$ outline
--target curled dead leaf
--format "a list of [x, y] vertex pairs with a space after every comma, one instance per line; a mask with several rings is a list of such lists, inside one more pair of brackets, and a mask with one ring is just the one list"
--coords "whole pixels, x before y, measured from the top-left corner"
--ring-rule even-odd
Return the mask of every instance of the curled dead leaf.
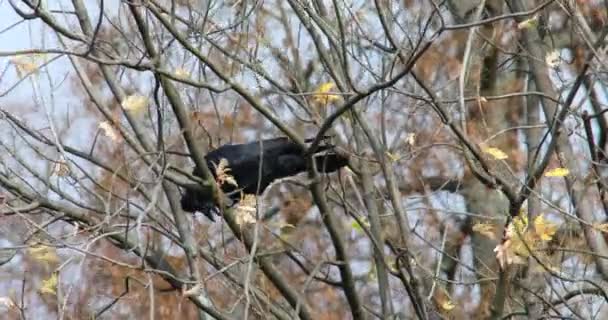
[[218, 164], [212, 163], [214, 167], [215, 172], [216, 176], [216, 181], [219, 185], [228, 184], [238, 187], [238, 184], [235, 179], [230, 173], [231, 169], [230, 169], [228, 160], [224, 158], [221, 158]]

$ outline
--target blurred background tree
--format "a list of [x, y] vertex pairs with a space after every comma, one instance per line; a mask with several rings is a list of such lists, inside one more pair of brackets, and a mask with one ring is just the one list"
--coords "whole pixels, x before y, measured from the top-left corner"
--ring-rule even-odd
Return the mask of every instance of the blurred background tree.
[[[3, 318], [120, 319], [170, 318], [227, 319], [485, 319], [554, 317], [591, 319], [608, 317], [606, 283], [608, 278], [606, 148], [606, 44], [608, 2], [587, 0], [347, 1], [61, 0], [0, 0], [0, 149], [0, 312]], [[322, 175], [313, 171], [276, 182], [262, 195], [223, 211], [216, 223], [181, 211], [179, 201], [185, 185], [214, 186], [213, 177], [198, 180], [189, 173], [206, 152], [223, 145], [285, 135], [299, 143], [312, 137], [314, 147], [326, 134], [351, 161], [339, 174]]]

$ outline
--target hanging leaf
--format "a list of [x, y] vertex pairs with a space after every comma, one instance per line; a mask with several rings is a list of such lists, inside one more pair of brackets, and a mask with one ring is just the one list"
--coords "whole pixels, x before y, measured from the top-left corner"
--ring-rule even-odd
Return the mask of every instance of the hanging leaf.
[[42, 294], [47, 294], [56, 295], [57, 286], [58, 282], [58, 277], [57, 272], [52, 272], [51, 277], [47, 279], [42, 281], [42, 284], [38, 291]]
[[313, 101], [314, 101], [320, 104], [325, 105], [339, 100], [341, 96], [333, 94], [330, 94], [331, 90], [335, 88], [335, 84], [331, 82], [327, 82], [320, 85], [315, 92], [313, 96]]
[[530, 29], [535, 28], [538, 26], [539, 18], [538, 14], [536, 15], [535, 15], [531, 18], [525, 20], [519, 23], [518, 22], [517, 28], [521, 30], [526, 29]]
[[557, 230], [557, 225], [554, 224], [546, 220], [543, 214], [537, 216], [534, 220], [534, 225], [536, 233], [542, 241], [550, 241], [553, 237]]
[[454, 309], [456, 305], [450, 300], [448, 299], [441, 304], [441, 308], [447, 311], [450, 311]]
[[499, 149], [494, 147], [487, 147], [482, 149], [483, 152], [489, 154], [493, 157], [498, 160], [503, 160], [508, 158], [508, 156], [506, 153]]
[[370, 227], [369, 223], [365, 217], [361, 217], [358, 219], [362, 221], [363, 227], [361, 224], [360, 225], [358, 221], [353, 219], [351, 226], [353, 229], [359, 233], [363, 233], [364, 232], [363, 225], [364, 227], [368, 228]]
[[29, 248], [28, 252], [31, 257], [37, 261], [42, 262], [46, 264], [53, 264], [58, 262], [59, 260], [58, 256], [57, 256], [55, 248], [44, 245], [37, 245]]
[[293, 235], [295, 234], [296, 228], [294, 225], [287, 223], [280, 225], [280, 239], [286, 242], [290, 243], [293, 239]]
[[399, 156], [394, 154], [389, 151], [386, 151], [386, 154], [391, 162], [393, 162], [393, 163], [398, 161], [400, 157]]
[[566, 168], [559, 167], [548, 171], [545, 174], [546, 177], [564, 177], [568, 175], [569, 175], [569, 170]]
[[494, 240], [496, 239], [496, 228], [493, 224], [487, 223], [476, 223], [472, 228], [473, 231], [478, 233], [484, 236]]

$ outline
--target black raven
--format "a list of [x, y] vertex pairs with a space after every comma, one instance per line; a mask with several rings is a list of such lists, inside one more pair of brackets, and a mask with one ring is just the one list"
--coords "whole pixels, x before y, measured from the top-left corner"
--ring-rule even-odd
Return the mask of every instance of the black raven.
[[[231, 170], [226, 173], [235, 179], [232, 184], [225, 180], [221, 185], [222, 191], [228, 195], [235, 205], [241, 198], [241, 193], [248, 194], [261, 194], [274, 180], [300, 174], [308, 169], [304, 149], [290, 139], [282, 138], [267, 139], [249, 143], [224, 145], [208, 153], [205, 157], [206, 163], [211, 172], [217, 180], [217, 168], [224, 158], [226, 166]], [[214, 222], [213, 212], [218, 212], [213, 200], [196, 190], [187, 188], [181, 200], [181, 207], [188, 212], [201, 212]], [[321, 172], [331, 172], [336, 171], [347, 164], [348, 158], [331, 151], [334, 146], [326, 145], [320, 145], [314, 156], [317, 168]], [[192, 175], [202, 177], [201, 173], [195, 168]]]

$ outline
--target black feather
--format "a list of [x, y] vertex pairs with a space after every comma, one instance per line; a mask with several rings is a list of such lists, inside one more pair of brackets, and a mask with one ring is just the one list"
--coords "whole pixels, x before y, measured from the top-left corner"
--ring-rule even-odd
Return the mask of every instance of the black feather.
[[[239, 201], [242, 193], [247, 194], [261, 194], [274, 180], [296, 175], [308, 169], [304, 154], [305, 150], [287, 138], [274, 138], [241, 144], [224, 145], [208, 153], [205, 157], [209, 169], [215, 177], [215, 165], [219, 164], [222, 159], [226, 159], [230, 170], [229, 174], [233, 176], [239, 187], [224, 183], [221, 187], [223, 192], [229, 196], [233, 205]], [[182, 209], [189, 212], [202, 212], [213, 221], [213, 215], [218, 212], [217, 208], [212, 199], [194, 188], [187, 188], [181, 200]], [[320, 145], [314, 156], [317, 169], [321, 172], [333, 172], [348, 164], [348, 159], [344, 156], [331, 152], [332, 145]], [[201, 173], [195, 169], [192, 174], [201, 177]]]

